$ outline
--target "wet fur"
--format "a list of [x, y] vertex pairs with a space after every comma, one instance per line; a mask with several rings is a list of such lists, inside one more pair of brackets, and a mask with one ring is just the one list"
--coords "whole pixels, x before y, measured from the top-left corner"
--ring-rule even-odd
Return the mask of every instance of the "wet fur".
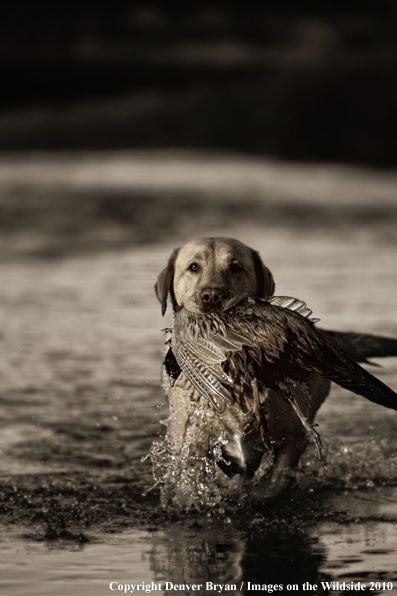
[[[155, 290], [164, 314], [169, 296], [174, 312], [182, 306], [193, 313], [204, 313], [211, 309], [226, 309], [228, 302], [237, 295], [246, 294], [253, 297], [264, 297], [273, 295], [275, 286], [272, 274], [262, 261], [258, 253], [237, 240], [226, 238], [205, 238], [190, 243], [173, 251], [166, 266], [157, 279]], [[250, 443], [248, 448], [249, 436], [241, 440], [247, 427], [247, 413], [237, 404], [227, 407], [221, 416], [190, 384], [182, 372], [172, 386], [168, 377], [164, 374], [164, 384], [170, 408], [169, 438], [176, 453], [180, 451], [188, 432], [190, 453], [193, 457], [209, 457], [213, 451], [214, 445], [226, 437], [228, 441], [224, 451], [229, 449], [231, 460], [235, 452], [247, 450], [246, 460], [253, 460], [253, 469], [257, 467], [265, 449], [263, 443], [257, 445]], [[267, 486], [267, 492], [276, 494], [289, 484], [290, 473], [298, 464], [306, 443], [306, 434], [296, 414], [278, 395], [269, 390], [261, 396], [267, 428], [264, 442], [273, 453], [273, 466]], [[304, 392], [297, 390], [296, 399], [306, 417], [312, 421], [318, 409], [328, 394], [330, 383], [313, 374]], [[209, 305], [203, 302], [202, 297], [208, 288], [222, 296], [217, 305]]]

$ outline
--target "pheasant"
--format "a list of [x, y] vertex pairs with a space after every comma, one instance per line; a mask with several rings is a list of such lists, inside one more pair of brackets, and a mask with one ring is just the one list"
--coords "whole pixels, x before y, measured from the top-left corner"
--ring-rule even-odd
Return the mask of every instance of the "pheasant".
[[[318, 319], [311, 318], [312, 312], [305, 303], [291, 297], [274, 297], [257, 299], [244, 298], [226, 312], [215, 311], [205, 314], [193, 314], [182, 307], [175, 315], [169, 351], [165, 363], [172, 385], [182, 371], [189, 382], [210, 403], [221, 417], [224, 409], [236, 405], [246, 412], [253, 412], [251, 425], [244, 433], [249, 442], [262, 443], [271, 449], [266, 428], [266, 405], [261, 397], [269, 390], [290, 406], [298, 417], [306, 432], [316, 444], [321, 460], [322, 456], [320, 437], [302, 411], [296, 398], [297, 389], [308, 385], [313, 374], [333, 382], [380, 405], [397, 410], [397, 394], [342, 352], [332, 340], [314, 326]], [[229, 466], [220, 465], [228, 473], [245, 473], [247, 466], [246, 457], [236, 456], [226, 446], [223, 450], [224, 458], [229, 461]], [[250, 469], [251, 475], [259, 465], [260, 459], [256, 458]]]

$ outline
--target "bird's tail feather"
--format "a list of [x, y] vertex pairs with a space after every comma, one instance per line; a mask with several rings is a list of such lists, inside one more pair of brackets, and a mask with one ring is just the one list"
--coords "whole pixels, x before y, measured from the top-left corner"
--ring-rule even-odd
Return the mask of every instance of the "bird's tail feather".
[[349, 374], [338, 376], [330, 375], [328, 378], [346, 389], [364, 397], [373, 402], [383, 406], [397, 411], [397, 394], [390, 388], [355, 362], [350, 361]]
[[321, 330], [329, 338], [347, 355], [353, 360], [357, 362], [368, 362], [366, 358], [377, 357], [386, 357], [397, 356], [397, 339], [369, 334], [362, 334], [347, 332], [342, 332], [326, 330]]

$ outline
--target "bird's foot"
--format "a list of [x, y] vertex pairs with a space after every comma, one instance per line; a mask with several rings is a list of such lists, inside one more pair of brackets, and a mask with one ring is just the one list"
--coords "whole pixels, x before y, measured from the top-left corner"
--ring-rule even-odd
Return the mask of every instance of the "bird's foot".
[[289, 396], [288, 400], [296, 414], [300, 420], [305, 430], [316, 446], [319, 458], [322, 463], [325, 464], [325, 460], [323, 455], [321, 438], [318, 432], [314, 428], [313, 426], [304, 415], [293, 396]]

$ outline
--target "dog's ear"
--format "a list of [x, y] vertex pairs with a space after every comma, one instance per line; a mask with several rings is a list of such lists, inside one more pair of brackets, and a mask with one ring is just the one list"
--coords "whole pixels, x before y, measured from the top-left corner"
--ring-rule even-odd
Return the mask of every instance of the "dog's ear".
[[155, 289], [156, 295], [161, 304], [161, 310], [163, 317], [165, 313], [167, 308], [167, 299], [169, 292], [171, 292], [171, 296], [175, 307], [175, 299], [173, 293], [173, 282], [175, 262], [180, 249], [178, 248], [173, 251], [170, 257], [167, 265], [161, 272], [158, 277], [156, 283], [154, 287]]
[[268, 268], [264, 264], [260, 257], [259, 252], [252, 250], [252, 256], [255, 268], [256, 277], [257, 281], [257, 293], [258, 297], [264, 297], [273, 296], [275, 288], [275, 283], [272, 274]]

